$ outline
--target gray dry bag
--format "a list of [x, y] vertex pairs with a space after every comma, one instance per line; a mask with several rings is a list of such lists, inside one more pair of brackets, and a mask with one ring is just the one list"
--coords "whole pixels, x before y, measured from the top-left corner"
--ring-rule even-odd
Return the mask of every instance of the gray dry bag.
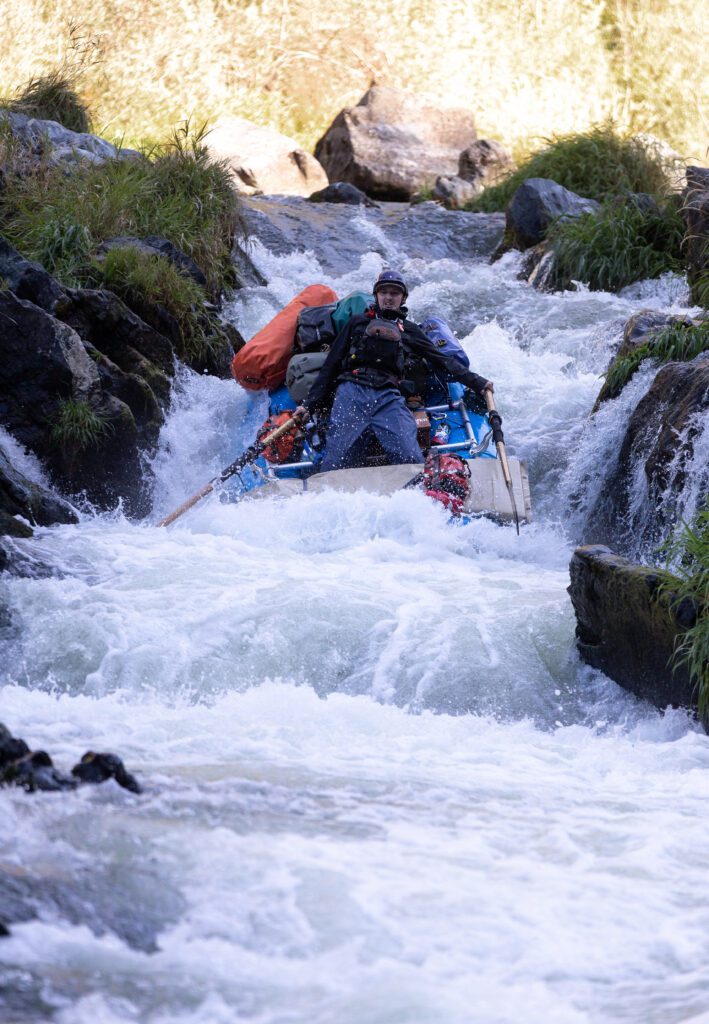
[[306, 398], [320, 371], [326, 360], [328, 353], [320, 350], [320, 352], [307, 352], [293, 356], [288, 364], [286, 376], [286, 383], [290, 396], [297, 404], [301, 404]]

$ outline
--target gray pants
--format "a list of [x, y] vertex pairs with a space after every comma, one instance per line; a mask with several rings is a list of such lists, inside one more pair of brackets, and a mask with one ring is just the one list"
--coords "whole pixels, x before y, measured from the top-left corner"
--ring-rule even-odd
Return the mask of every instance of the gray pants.
[[423, 463], [423, 455], [418, 444], [415, 421], [400, 392], [392, 387], [377, 389], [351, 381], [345, 381], [338, 386], [330, 416], [325, 453], [320, 471], [357, 467], [365, 464], [364, 458], [370, 433], [377, 438], [391, 464]]

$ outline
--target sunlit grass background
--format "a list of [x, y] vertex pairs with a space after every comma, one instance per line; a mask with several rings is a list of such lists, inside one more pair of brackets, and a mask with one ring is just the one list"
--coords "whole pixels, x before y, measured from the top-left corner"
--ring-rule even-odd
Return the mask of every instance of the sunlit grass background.
[[205, 120], [226, 113], [239, 114], [284, 131], [310, 150], [339, 109], [356, 101], [374, 79], [473, 109], [481, 136], [499, 139], [519, 157], [550, 133], [581, 131], [611, 116], [620, 129], [655, 133], [676, 148], [684, 158], [702, 161], [709, 138], [706, 109], [708, 64], [702, 5], [693, 0], [450, 0], [433, 4], [428, 0], [330, 0], [326, 5], [309, 0], [1, 0], [0, 18], [3, 58], [0, 67], [0, 95], [10, 96], [31, 78], [67, 61], [81, 69], [77, 86], [94, 117], [94, 128], [109, 137], [122, 136], [130, 143], [163, 137], [171, 127], [187, 118]]

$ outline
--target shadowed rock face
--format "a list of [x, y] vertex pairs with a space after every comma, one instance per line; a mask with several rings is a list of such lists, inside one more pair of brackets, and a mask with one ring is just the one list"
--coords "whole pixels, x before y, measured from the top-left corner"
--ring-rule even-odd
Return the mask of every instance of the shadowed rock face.
[[[702, 354], [692, 361], [669, 363], [658, 371], [648, 393], [639, 403], [628, 422], [616, 467], [606, 482], [603, 495], [590, 514], [586, 526], [586, 537], [613, 544], [622, 550], [643, 541], [646, 546], [659, 543], [673, 524], [675, 506], [667, 495], [680, 496], [687, 482], [686, 469], [693, 457], [695, 440], [709, 411], [709, 354]], [[638, 466], [643, 475], [644, 500], [638, 503], [636, 494]]]
[[685, 665], [672, 665], [676, 638], [695, 624], [697, 611], [689, 601], [672, 608], [671, 597], [658, 598], [659, 579], [656, 572], [612, 553], [609, 548], [599, 545], [580, 547], [575, 551], [570, 564], [570, 585], [568, 589], [577, 618], [576, 636], [579, 653], [584, 661], [603, 672], [629, 691], [663, 709], [669, 705], [691, 707], [695, 705], [694, 686]]
[[477, 139], [472, 114], [464, 109], [440, 107], [425, 103], [409, 92], [377, 85], [369, 90], [355, 107], [341, 111], [316, 146], [315, 155], [325, 169], [331, 181], [350, 182], [372, 197], [387, 200], [407, 200], [423, 188], [432, 186], [438, 176], [457, 175], [460, 153]]

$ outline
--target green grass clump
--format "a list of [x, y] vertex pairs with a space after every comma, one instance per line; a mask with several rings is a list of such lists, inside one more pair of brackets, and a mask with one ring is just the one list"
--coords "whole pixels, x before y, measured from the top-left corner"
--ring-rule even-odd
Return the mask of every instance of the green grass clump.
[[67, 128], [79, 132], [89, 132], [91, 128], [91, 117], [87, 106], [80, 97], [76, 89], [76, 82], [66, 67], [63, 66], [44, 75], [31, 78], [17, 96], [6, 104], [8, 109], [35, 118], [55, 121]]
[[211, 160], [204, 144], [205, 128], [192, 132], [187, 124], [166, 143], [152, 148], [143, 159], [106, 161], [102, 166], [89, 165], [77, 167], [70, 175], [45, 163], [33, 167], [30, 173], [6, 174], [6, 188], [0, 192], [0, 231], [25, 256], [39, 261], [65, 285], [79, 285], [89, 282], [92, 270], [89, 255], [103, 240], [122, 235], [166, 237], [195, 260], [207, 277], [209, 292], [216, 295], [224, 285], [233, 283], [231, 251], [234, 234], [242, 231], [237, 195], [225, 164]]
[[611, 398], [617, 396], [645, 359], [651, 358], [661, 364], [671, 361], [690, 361], [703, 352], [709, 350], [709, 320], [698, 323], [688, 323], [678, 322], [650, 335], [646, 342], [634, 349], [627, 355], [616, 358], [607, 372], [603, 391], [606, 398]]
[[51, 428], [52, 440], [66, 451], [77, 453], [97, 445], [101, 437], [111, 429], [109, 424], [84, 401], [68, 399], [60, 402], [57, 414]]
[[699, 715], [706, 724], [709, 717], [709, 497], [692, 524], [685, 524], [667, 546], [668, 564], [672, 568], [666, 574], [662, 589], [666, 593], [671, 593], [675, 605], [688, 599], [693, 602], [697, 610], [696, 624], [680, 637], [675, 653], [675, 660], [687, 664], [692, 680], [696, 683]]
[[518, 187], [527, 179], [536, 177], [551, 179], [578, 195], [602, 201], [611, 195], [627, 192], [644, 192], [654, 195], [666, 192], [669, 186], [669, 171], [657, 149], [634, 137], [624, 137], [615, 131], [612, 124], [606, 122], [583, 133], [554, 136], [546, 140], [547, 146], [532, 155], [504, 180], [487, 188], [467, 205], [466, 209], [476, 212], [492, 212], [504, 210]]
[[93, 266], [98, 283], [114, 292], [140, 314], [144, 304], [162, 306], [177, 322], [186, 354], [198, 352], [205, 342], [203, 325], [198, 315], [202, 310], [205, 299], [204, 290], [195, 281], [181, 273], [166, 257], [160, 254], [152, 255], [130, 246], [111, 249], [103, 259], [94, 261]]
[[597, 212], [590, 212], [570, 220], [557, 222], [549, 231], [554, 251], [554, 282], [557, 287], [565, 287], [572, 281], [583, 281], [593, 290], [615, 291], [635, 281], [656, 277], [667, 271], [682, 272], [684, 265], [682, 247], [685, 230], [677, 198], [671, 197], [653, 210], [643, 210], [629, 200], [617, 199], [607, 200]]

